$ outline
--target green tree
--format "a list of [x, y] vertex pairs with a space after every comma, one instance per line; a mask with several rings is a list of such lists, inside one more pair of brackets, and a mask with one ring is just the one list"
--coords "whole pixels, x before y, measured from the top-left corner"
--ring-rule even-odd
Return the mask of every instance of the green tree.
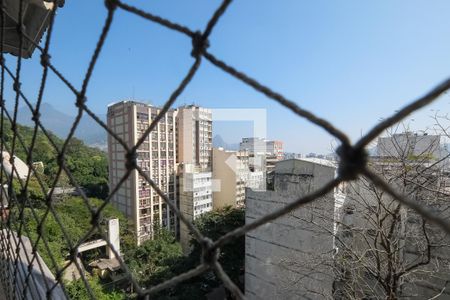
[[182, 257], [182, 252], [180, 244], [176, 242], [173, 234], [162, 228], [155, 236], [153, 240], [146, 241], [139, 246], [125, 253], [126, 262], [132, 271], [136, 279], [145, 285], [152, 285], [160, 282], [175, 275], [172, 268], [174, 264], [179, 262]]
[[[242, 209], [227, 207], [222, 209], [209, 212], [203, 215], [193, 223], [200, 231], [204, 235], [214, 240], [231, 231], [244, 225], [245, 221], [245, 211]], [[216, 287], [220, 286], [222, 282], [216, 278], [213, 272], [209, 272], [191, 279], [176, 286], [157, 295], [157, 299], [206, 299], [206, 295]], [[202, 252], [200, 244], [194, 239], [191, 240], [193, 251], [186, 257], [180, 256], [170, 260], [163, 260], [162, 263], [170, 263], [169, 268], [162, 268], [160, 272], [148, 272], [148, 276], [143, 278], [141, 282], [146, 287], [155, 285], [194, 268], [199, 265]], [[245, 245], [245, 239], [243, 236], [234, 240], [220, 249], [219, 261], [225, 271], [236, 284], [242, 289], [243, 285], [239, 277], [243, 275], [244, 269]], [[161, 246], [167, 247], [166, 243], [156, 242]], [[132, 261], [129, 266], [133, 266]]]
[[[245, 224], [245, 213], [244, 209], [226, 207], [221, 209], [212, 211], [204, 214], [193, 223], [200, 231], [203, 235], [209, 237], [212, 241], [216, 240], [225, 234]], [[245, 237], [242, 236], [231, 241], [220, 249], [219, 258], [219, 262], [232, 281], [243, 290], [243, 284], [239, 277], [243, 275], [244, 271], [245, 257]], [[198, 297], [203, 297], [214, 288], [221, 285], [223, 283], [214, 276], [212, 270], [205, 274], [194, 279], [176, 288], [175, 294], [179, 297], [188, 290], [192, 300]], [[195, 239], [191, 239], [193, 249], [189, 256], [187, 261], [183, 267], [190, 267], [184, 271], [191, 269], [200, 264], [200, 258], [202, 254], [202, 247]]]
[[48, 189], [44, 181], [43, 187], [40, 186], [38, 180], [35, 176], [31, 176], [28, 183], [26, 191], [22, 189], [22, 185], [25, 186], [25, 180], [21, 180], [19, 183], [19, 179], [13, 179], [13, 183], [12, 185], [14, 193], [17, 198], [23, 205], [28, 206], [31, 204], [33, 208], [44, 208], [46, 200], [46, 195], [43, 190]]
[[[124, 294], [120, 292], [114, 291], [109, 291], [105, 290], [103, 286], [102, 286], [98, 277], [92, 277], [88, 276], [87, 281], [92, 291], [94, 298], [100, 300], [119, 300], [126, 299]], [[91, 298], [82, 279], [78, 279], [80, 280], [73, 281], [65, 284], [66, 291], [70, 299], [77, 300], [83, 300]]]
[[[21, 231], [21, 234], [28, 236], [33, 243], [37, 241], [39, 236], [41, 235], [38, 231], [38, 223], [45, 217], [41, 232], [47, 242], [49, 249], [46, 248], [42, 238], [40, 240], [38, 244], [38, 251], [45, 262], [54, 273], [55, 269], [55, 265], [52, 263], [51, 256], [54, 259], [58, 267], [62, 266], [66, 257], [69, 253], [69, 246], [64, 235], [61, 227], [56, 220], [53, 214], [50, 213], [46, 214], [44, 209], [33, 209], [25, 207], [23, 210], [16, 206], [10, 211], [10, 220], [14, 230], [18, 232]], [[60, 220], [63, 225], [68, 237], [69, 241], [73, 243], [82, 236], [83, 233], [77, 225], [77, 221], [65, 214], [58, 214]]]
[[[204, 235], [208, 237], [212, 240], [216, 240], [227, 233], [235, 229], [245, 225], [245, 213], [244, 209], [226, 207], [219, 210], [215, 210], [205, 214], [195, 221], [194, 224], [200, 231]], [[222, 265], [225, 271], [235, 283], [239, 283], [239, 276], [242, 275], [244, 268], [245, 246], [245, 237], [242, 236], [233, 240], [229, 243], [222, 247], [220, 252], [219, 261]], [[200, 244], [194, 239], [192, 239], [193, 250], [191, 254], [192, 257], [200, 257], [202, 249]]]

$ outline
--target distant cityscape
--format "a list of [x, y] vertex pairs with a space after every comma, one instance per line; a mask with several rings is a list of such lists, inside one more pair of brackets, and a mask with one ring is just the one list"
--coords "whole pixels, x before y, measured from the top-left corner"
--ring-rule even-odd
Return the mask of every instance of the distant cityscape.
[[[349, 299], [353, 297], [362, 298], [366, 295], [385, 295], [398, 290], [397, 286], [384, 285], [384, 278], [375, 275], [392, 276], [397, 281], [403, 280], [401, 294], [416, 295], [417, 300], [435, 295], [435, 291], [449, 279], [446, 264], [450, 259], [446, 246], [438, 243], [443, 237], [441, 233], [433, 233], [434, 227], [412, 235], [421, 225], [414, 212], [397, 204], [391, 208], [395, 200], [379, 193], [376, 187], [369, 185], [363, 178], [355, 182], [343, 183], [332, 193], [277, 221], [247, 234], [245, 246], [245, 293], [259, 299], [320, 298]], [[244, 208], [247, 224], [300, 197], [311, 193], [334, 179], [339, 162], [334, 154], [325, 155], [312, 153], [305, 155], [283, 152], [283, 142], [256, 137], [243, 137], [237, 149], [225, 149], [214, 145], [212, 135], [214, 126], [211, 110], [193, 105], [187, 105], [168, 111], [138, 149], [138, 165], [160, 188], [189, 221], [194, 221], [206, 213], [228, 207]], [[436, 193], [450, 193], [450, 170], [448, 164], [448, 152], [439, 135], [433, 135], [405, 132], [378, 139], [377, 147], [369, 150], [371, 167], [388, 181], [393, 181], [406, 193], [422, 197], [422, 201], [432, 201], [438, 211], [443, 212], [449, 207], [447, 202], [435, 202]], [[190, 233], [187, 227], [178, 220], [170, 208], [148, 184], [143, 176], [135, 170], [113, 197], [111, 202], [128, 217], [133, 225], [138, 245], [154, 237], [154, 229], [164, 227], [171, 231], [179, 241], [186, 256], [191, 252]], [[133, 101], [123, 101], [108, 106], [108, 126], [129, 145], [136, 144], [159, 112], [159, 108]], [[125, 173], [123, 148], [110, 136], [108, 141], [110, 188], [114, 187]], [[395, 271], [385, 269], [384, 264], [389, 264], [394, 256], [409, 256]], [[386, 246], [386, 241], [377, 239], [391, 229], [389, 240], [403, 240], [399, 246]], [[364, 259], [366, 251], [382, 251], [373, 258]], [[414, 276], [407, 277], [398, 271], [414, 269]], [[440, 258], [431, 259], [431, 247], [440, 253]], [[422, 184], [426, 184], [425, 190], [413, 182], [420, 176]], [[387, 223], [373, 223], [373, 216]], [[424, 281], [424, 275], [430, 272], [434, 275]], [[374, 265], [375, 260], [384, 261], [383, 265]], [[273, 286], [288, 288], [273, 290]], [[422, 246], [424, 236], [428, 244]], [[361, 279], [361, 273], [368, 273]]]
[[[107, 140], [107, 153], [87, 147], [84, 151], [95, 156], [82, 158], [72, 169], [105, 155], [103, 174], [108, 180], [95, 177], [98, 183], [83, 183], [84, 193], [104, 199], [109, 195], [104, 191], [106, 183], [113, 192], [108, 201], [126, 218], [119, 225], [120, 214], [111, 214], [106, 223], [107, 242], [104, 238], [90, 239], [78, 246], [79, 255], [104, 247], [104, 254], [94, 255], [85, 265], [93, 274], [102, 273], [102, 281], [113, 283], [118, 291], [128, 290], [131, 284], [121, 270], [117, 256], [142, 263], [146, 259], [134, 257], [133, 248], [139, 249], [160, 238], [161, 232], [168, 232], [180, 246], [184, 258], [193, 252], [192, 234], [184, 222], [180, 221], [173, 210], [178, 209], [188, 221], [194, 223], [208, 215], [221, 214], [232, 209], [246, 213], [241, 222], [249, 223], [314, 192], [334, 179], [338, 171], [339, 160], [336, 154], [303, 154], [284, 152], [284, 141], [244, 136], [238, 144], [226, 144], [219, 135], [214, 136], [213, 110], [195, 105], [184, 105], [167, 111], [149, 133], [148, 128], [161, 112], [161, 108], [135, 101], [126, 100], [109, 105], [106, 117], [107, 126], [121, 141], [109, 134]], [[363, 178], [354, 181], [341, 183], [331, 192], [300, 209], [247, 233], [240, 254], [240, 266], [235, 278], [248, 296], [255, 299], [324, 298], [342, 299], [363, 298], [367, 295], [386, 295], [393, 293], [415, 299], [434, 298], [438, 289], [450, 280], [448, 266], [450, 259], [447, 243], [448, 238], [432, 224], [426, 224], [414, 211], [399, 204]], [[406, 131], [378, 138], [377, 145], [367, 150], [371, 169], [402, 192], [423, 202], [443, 216], [448, 215], [450, 188], [449, 150], [444, 136]], [[68, 203], [81, 204], [76, 187], [60, 181], [51, 192], [60, 214], [71, 213], [63, 207]], [[8, 152], [3, 152], [3, 168], [6, 174], [25, 181], [31, 168], [15, 155], [14, 167]], [[121, 142], [131, 147], [137, 144], [137, 167], [128, 174], [126, 153]], [[35, 161], [32, 169], [52, 177], [51, 156], [47, 162]], [[82, 277], [80, 271], [72, 264], [64, 272], [65, 281], [74, 282]], [[10, 218], [10, 200], [3, 197], [4, 216]], [[22, 251], [32, 253], [30, 240], [23, 236], [25, 247]], [[93, 164], [80, 174], [79, 181], [86, 177], [85, 172], [97, 172]], [[8, 185], [3, 185], [3, 193], [8, 195]], [[49, 263], [49, 258], [45, 255], [41, 264]], [[449, 291], [443, 290], [439, 293], [450, 297]], [[386, 265], [396, 263], [396, 267], [386, 269]], [[66, 250], [60, 248], [62, 259]], [[45, 194], [37, 198], [44, 202]], [[46, 276], [54, 277], [49, 269]], [[161, 197], [156, 188], [166, 196]]]
[[450, 300], [450, 117], [448, 113], [450, 78], [442, 78], [449, 66], [449, 2], [363, 1], [232, 1], [129, 1], [1, 0], [0, 44], [0, 300], [71, 299], [124, 300], [128, 299], [193, 300], [332, 300]]
[[[191, 222], [206, 212], [228, 206], [237, 207], [245, 207], [245, 189], [265, 190], [267, 179], [273, 172], [276, 162], [284, 160], [283, 142], [266, 140], [262, 138], [250, 137], [243, 138], [237, 150], [232, 150], [221, 147], [216, 147], [213, 143], [213, 122], [211, 110], [193, 105], [187, 105], [168, 111], [138, 149], [138, 165], [160, 188]], [[134, 170], [110, 201], [131, 220], [136, 234], [138, 245], [153, 236], [155, 227], [163, 227], [171, 230], [181, 242], [184, 250], [188, 251], [190, 233], [184, 224], [180, 224], [173, 212], [170, 208], [150, 186], [139, 172]], [[136, 144], [160, 111], [157, 107], [133, 101], [122, 101], [109, 106], [107, 117], [108, 127], [129, 145]], [[114, 188], [125, 174], [125, 161], [124, 152], [117, 140], [110, 136], [108, 142], [110, 189]]]

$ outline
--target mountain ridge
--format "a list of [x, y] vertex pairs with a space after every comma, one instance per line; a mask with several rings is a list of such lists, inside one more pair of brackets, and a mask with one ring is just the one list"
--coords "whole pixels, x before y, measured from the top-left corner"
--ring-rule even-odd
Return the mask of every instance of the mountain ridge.
[[238, 143], [226, 143], [221, 136], [217, 134], [213, 137], [212, 142], [214, 148], [218, 148], [220, 147], [225, 149], [226, 150], [230, 150], [235, 151], [239, 150], [240, 144]]
[[[60, 138], [65, 139], [69, 133], [76, 116], [72, 116], [64, 112], [58, 110], [48, 103], [42, 103], [40, 109], [40, 120], [44, 127]], [[105, 150], [107, 149], [107, 132], [94, 120], [89, 116], [84, 113], [75, 132], [74, 136], [90, 146]], [[34, 122], [32, 119], [32, 112], [28, 107], [23, 106], [18, 109], [17, 122], [22, 125], [27, 126], [34, 126]], [[99, 118], [106, 123], [106, 115], [99, 114]]]

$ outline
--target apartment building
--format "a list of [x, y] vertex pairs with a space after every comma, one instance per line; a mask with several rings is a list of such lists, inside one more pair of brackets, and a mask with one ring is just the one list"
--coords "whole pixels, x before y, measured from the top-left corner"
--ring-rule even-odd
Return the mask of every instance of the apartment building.
[[245, 138], [242, 138], [242, 140], [239, 145], [241, 151], [246, 151], [251, 155], [259, 155], [257, 154], [265, 155], [267, 152], [267, 143], [266, 139], [257, 137], [249, 137]]
[[[191, 164], [180, 164], [178, 168], [178, 174], [179, 209], [189, 221], [193, 221], [203, 214], [212, 210], [213, 209], [212, 178], [212, 173], [200, 170], [195, 166]], [[189, 230], [183, 222], [179, 222], [179, 239], [184, 253], [189, 253], [190, 249], [190, 240], [191, 238]]]
[[283, 148], [283, 142], [275, 140], [267, 140], [263, 138], [255, 137], [246, 137], [248, 138], [243, 138], [239, 145], [240, 146], [240, 150], [244, 151], [248, 151], [250, 156], [255, 155], [264, 155], [277, 157], [280, 160], [282, 160], [284, 155]]
[[245, 190], [249, 177], [249, 157], [247, 151], [229, 151], [222, 148], [213, 148], [213, 180], [218, 182], [218, 186], [213, 193], [213, 206], [215, 210], [227, 206], [233, 206], [242, 207], [245, 203]]
[[255, 171], [259, 171], [266, 172], [266, 166], [267, 144], [265, 138], [251, 137], [246, 137], [248, 138], [243, 138], [239, 145], [239, 150], [248, 152], [249, 159], [249, 164], [250, 170]]
[[[183, 214], [191, 221], [193, 221], [205, 212], [211, 211], [213, 207], [212, 180], [211, 166], [212, 162], [212, 115], [211, 110], [193, 105], [178, 107], [176, 120], [177, 142], [178, 183], [179, 199], [179, 207]], [[190, 234], [188, 229], [184, 223], [180, 223], [179, 237], [184, 253], [189, 252], [189, 246]]]
[[187, 163], [196, 165], [202, 170], [211, 170], [212, 152], [212, 114], [211, 110], [193, 105], [179, 107], [177, 110], [177, 117], [176, 121], [177, 127], [177, 137], [178, 141], [177, 160], [180, 163]]
[[[111, 199], [111, 203], [121, 211], [132, 221], [138, 245], [144, 241], [153, 237], [154, 229], [163, 227], [175, 232], [177, 228], [177, 218], [164, 201], [137, 171], [133, 170], [130, 175]], [[137, 163], [160, 188], [168, 197], [170, 201], [176, 202], [176, 142], [175, 125], [176, 112], [170, 109], [164, 116], [137, 151]], [[134, 146], [145, 131], [160, 112], [159, 108], [146, 104], [133, 101], [122, 101], [108, 106], [107, 123], [108, 127], [125, 141], [129, 147]], [[109, 177], [110, 190], [114, 189], [126, 172], [125, 161], [125, 149], [113, 138], [108, 135]]]
[[255, 137], [250, 137], [246, 138], [243, 138], [240, 144], [240, 150], [249, 152], [249, 161], [251, 170], [259, 171], [268, 172], [268, 173], [273, 171], [277, 162], [283, 160], [284, 158], [283, 142], [274, 140], [267, 140], [263, 138]]
[[283, 143], [284, 142], [275, 140], [273, 141], [268, 141], [266, 142], [267, 154], [269, 156], [274, 157], [279, 161], [284, 159], [284, 152], [283, 147]]

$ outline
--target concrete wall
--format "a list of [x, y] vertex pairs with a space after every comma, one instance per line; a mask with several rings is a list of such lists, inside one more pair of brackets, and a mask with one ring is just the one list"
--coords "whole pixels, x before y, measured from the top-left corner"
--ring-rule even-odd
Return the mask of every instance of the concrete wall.
[[[322, 299], [331, 297], [333, 280], [332, 269], [334, 206], [334, 195], [330, 194], [250, 232], [246, 235], [245, 280], [245, 292], [247, 299]], [[246, 223], [249, 223], [319, 188], [334, 178], [335, 168], [304, 161], [292, 159], [280, 162], [276, 165], [274, 191], [258, 192], [247, 190], [246, 207]]]
[[430, 160], [436, 160], [441, 157], [440, 148], [440, 135], [418, 135], [408, 132], [407, 133], [397, 134], [387, 137], [382, 137], [378, 139], [377, 151], [379, 156], [386, 157], [407, 158], [410, 156], [422, 156], [424, 159], [427, 154]]

